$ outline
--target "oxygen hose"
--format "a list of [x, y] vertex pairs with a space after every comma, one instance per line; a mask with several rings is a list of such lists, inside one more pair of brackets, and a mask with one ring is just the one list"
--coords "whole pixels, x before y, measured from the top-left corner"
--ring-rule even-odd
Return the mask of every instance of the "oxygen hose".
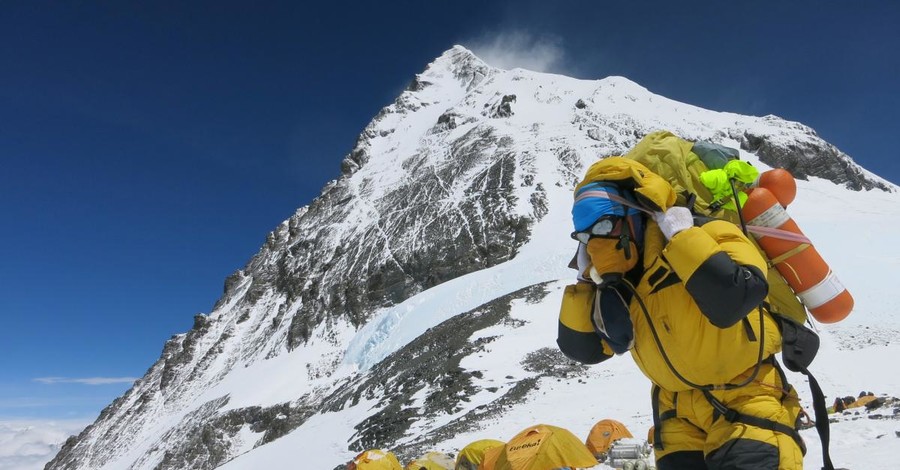
[[752, 374], [745, 380], [737, 384], [725, 383], [727, 384], [705, 385], [695, 384], [684, 377], [674, 366], [665, 351], [662, 345], [657, 331], [650, 316], [649, 312], [640, 296], [637, 292], [635, 287], [627, 280], [623, 279], [622, 282], [633, 295], [638, 302], [650, 329], [655, 342], [667, 366], [678, 379], [690, 387], [702, 391], [727, 390], [731, 390], [743, 387], [755, 380], [758, 375], [762, 365], [763, 359], [765, 337], [764, 322], [764, 315], [762, 305], [758, 305], [759, 317], [759, 340], [760, 344], [759, 348], [757, 361]]

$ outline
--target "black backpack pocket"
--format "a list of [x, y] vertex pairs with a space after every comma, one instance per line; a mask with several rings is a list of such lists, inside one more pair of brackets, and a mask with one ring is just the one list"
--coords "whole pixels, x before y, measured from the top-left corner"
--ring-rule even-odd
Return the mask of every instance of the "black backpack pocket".
[[776, 314], [772, 316], [777, 320], [782, 336], [782, 357], [784, 365], [790, 370], [796, 372], [805, 372], [811, 364], [816, 355], [820, 345], [820, 341], [818, 335], [808, 327], [787, 317]]

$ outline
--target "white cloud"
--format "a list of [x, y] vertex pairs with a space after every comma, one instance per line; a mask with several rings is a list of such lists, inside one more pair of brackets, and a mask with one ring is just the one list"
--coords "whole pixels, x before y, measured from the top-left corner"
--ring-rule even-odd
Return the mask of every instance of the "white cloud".
[[15, 421], [0, 421], [0, 468], [7, 470], [35, 470], [42, 469], [45, 463], [52, 459], [69, 436], [78, 433], [91, 422], [82, 420], [56, 420], [50, 421], [28, 420], [17, 420]]
[[100, 385], [124, 383], [132, 383], [137, 380], [137, 378], [131, 377], [101, 377], [79, 378], [51, 377], [34, 378], [34, 381], [46, 384], [75, 383], [89, 385]]
[[509, 31], [483, 37], [462, 44], [472, 51], [489, 65], [503, 69], [521, 68], [534, 71], [543, 72], [564, 73], [565, 52], [562, 46], [562, 41], [559, 37], [551, 36], [536, 37], [528, 33], [519, 31]]

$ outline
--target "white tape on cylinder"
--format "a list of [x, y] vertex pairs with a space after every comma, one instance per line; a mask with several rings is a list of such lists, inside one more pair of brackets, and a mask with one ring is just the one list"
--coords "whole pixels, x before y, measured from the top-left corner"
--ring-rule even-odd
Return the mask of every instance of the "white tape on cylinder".
[[828, 275], [819, 283], [807, 290], [797, 294], [806, 306], [810, 310], [820, 307], [833, 299], [846, 290], [846, 289], [833, 272], [829, 271]]
[[775, 228], [779, 227], [789, 221], [790, 217], [785, 209], [776, 203], [753, 219], [748, 222], [749, 225], [763, 226], [764, 227]]

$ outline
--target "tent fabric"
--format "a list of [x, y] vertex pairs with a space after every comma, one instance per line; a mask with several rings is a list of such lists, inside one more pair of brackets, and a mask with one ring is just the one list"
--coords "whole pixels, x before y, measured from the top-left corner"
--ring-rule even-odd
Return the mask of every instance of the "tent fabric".
[[362, 452], [347, 465], [347, 470], [403, 470], [403, 468], [394, 454], [380, 449], [370, 449]]
[[632, 438], [633, 436], [624, 424], [618, 421], [611, 419], [604, 419], [597, 422], [592, 428], [585, 442], [588, 449], [596, 456], [606, 454], [614, 441], [624, 438]]
[[478, 470], [496, 470], [497, 466], [497, 462], [501, 453], [505, 450], [505, 444], [503, 445], [490, 448], [485, 451], [483, 460], [481, 464], [479, 465]]
[[847, 408], [864, 407], [877, 398], [873, 395], [866, 395], [856, 399], [854, 402], [847, 406]]
[[456, 459], [455, 470], [477, 470], [484, 459], [485, 453], [490, 448], [501, 447], [505, 444], [503, 441], [492, 439], [483, 439], [472, 442], [464, 447], [460, 452]]
[[454, 470], [455, 462], [453, 458], [441, 452], [431, 451], [407, 464], [406, 470]]
[[833, 406], [829, 412], [841, 412], [850, 409], [860, 407], [864, 407], [877, 398], [873, 395], [861, 394], [859, 398], [855, 399], [851, 397], [843, 397], [845, 398], [838, 397], [835, 401]]
[[597, 465], [597, 460], [579, 438], [566, 429], [546, 424], [540, 424], [525, 429], [510, 440], [503, 448], [497, 460], [495, 470], [544, 470], [568, 467], [575, 468], [589, 468]]

